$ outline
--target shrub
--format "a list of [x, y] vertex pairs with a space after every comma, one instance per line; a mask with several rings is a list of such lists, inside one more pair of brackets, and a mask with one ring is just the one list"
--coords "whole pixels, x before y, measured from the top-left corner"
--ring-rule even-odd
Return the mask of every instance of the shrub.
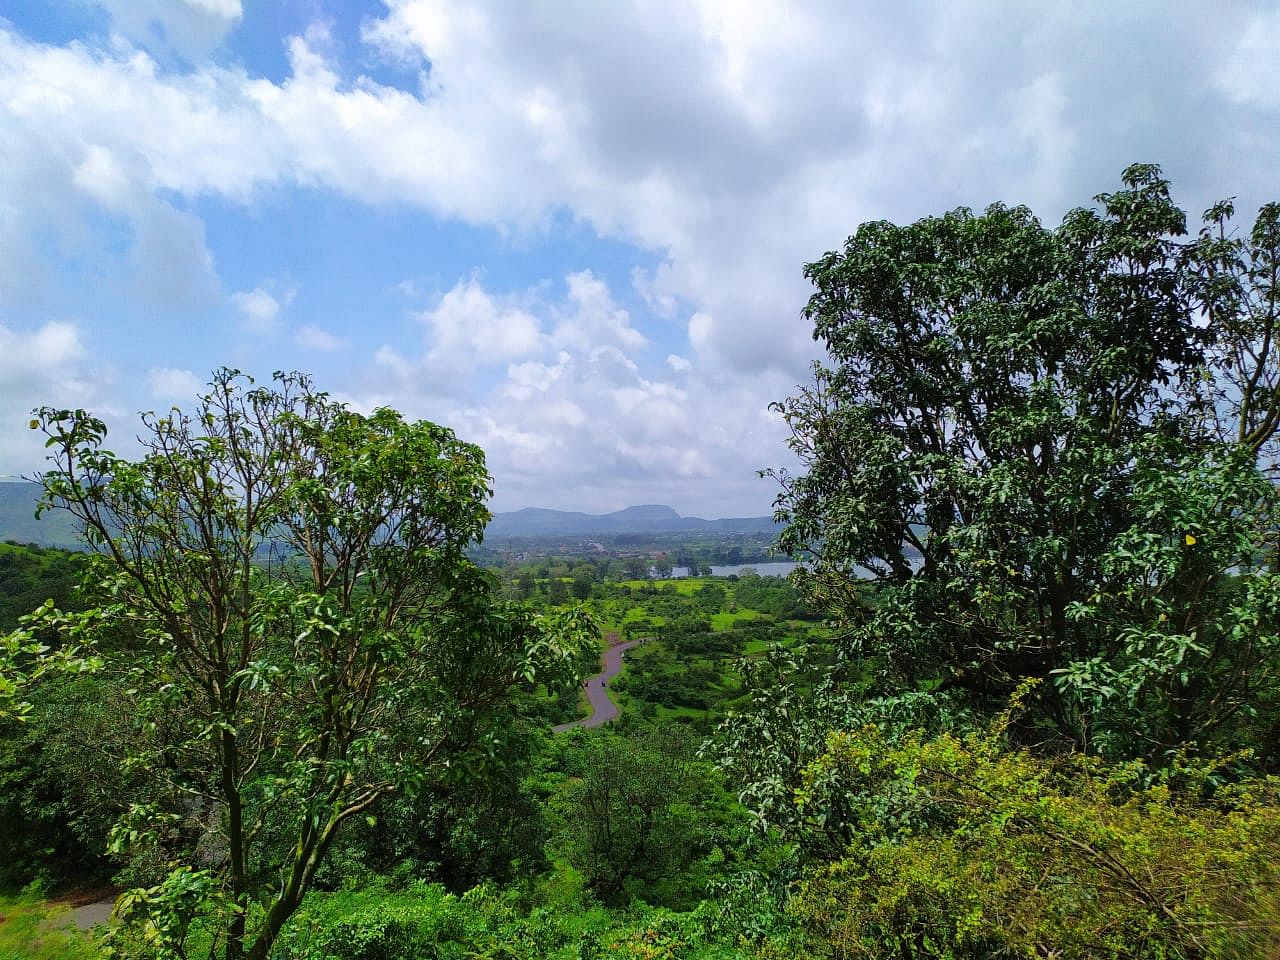
[[845, 855], [808, 876], [792, 907], [808, 924], [818, 952], [841, 957], [977, 958], [1051, 956], [1061, 958], [1186, 958], [1274, 956], [1277, 945], [1277, 891], [1280, 887], [1280, 816], [1273, 779], [1225, 785], [1220, 766], [1182, 764], [1160, 774], [1140, 763], [1110, 764], [1077, 754], [1048, 760], [1008, 747], [1001, 726], [982, 734], [925, 736], [917, 732], [894, 739], [875, 727], [830, 735], [827, 752], [810, 765], [798, 803], [812, 829], [844, 834]]

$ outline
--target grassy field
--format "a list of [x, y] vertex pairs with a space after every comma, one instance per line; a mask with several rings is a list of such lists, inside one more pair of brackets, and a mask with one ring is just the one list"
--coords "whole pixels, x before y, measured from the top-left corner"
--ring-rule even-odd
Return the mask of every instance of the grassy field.
[[717, 632], [724, 632], [732, 629], [735, 623], [739, 622], [759, 620], [763, 616], [760, 611], [746, 608], [712, 614], [710, 618], [712, 629]]
[[[610, 685], [624, 714], [636, 712], [646, 717], [698, 722], [700, 729], [732, 709], [744, 695], [742, 668], [745, 659], [758, 657], [774, 646], [792, 647], [825, 640], [826, 633], [804, 607], [792, 584], [777, 578], [750, 576], [735, 578], [703, 577], [661, 581], [634, 579], [591, 583], [591, 595], [584, 603], [605, 636], [616, 633], [623, 639], [650, 638], [653, 642], [628, 654], [622, 674]], [[574, 716], [581, 717], [585, 711], [579, 695]], [[571, 717], [555, 716], [555, 723]]]
[[75, 930], [69, 907], [49, 903], [32, 897], [0, 897], [0, 960], [101, 960], [103, 955], [94, 937], [87, 933]]

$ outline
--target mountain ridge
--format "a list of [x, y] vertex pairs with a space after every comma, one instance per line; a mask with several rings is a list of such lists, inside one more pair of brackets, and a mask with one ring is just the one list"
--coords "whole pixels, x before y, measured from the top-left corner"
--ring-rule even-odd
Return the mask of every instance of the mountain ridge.
[[770, 516], [709, 519], [682, 516], [668, 505], [643, 504], [604, 514], [598, 514], [533, 507], [495, 514], [486, 531], [486, 539], [541, 536], [603, 535], [690, 532], [731, 533], [776, 533], [778, 527]]
[[[713, 519], [682, 516], [670, 506], [661, 504], [641, 504], [604, 514], [598, 514], [533, 507], [495, 514], [485, 533], [486, 540], [549, 536], [601, 536], [690, 532], [725, 533], [777, 533], [777, 526], [771, 517], [737, 517]], [[0, 481], [0, 539], [74, 549], [80, 547], [74, 522], [63, 511], [53, 511], [38, 520], [33, 514], [40, 495], [39, 485], [26, 481]]]

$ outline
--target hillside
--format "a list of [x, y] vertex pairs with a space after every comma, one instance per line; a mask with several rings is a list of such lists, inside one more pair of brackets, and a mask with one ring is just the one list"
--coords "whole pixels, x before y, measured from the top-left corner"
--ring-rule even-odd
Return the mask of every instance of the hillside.
[[[530, 537], [673, 533], [683, 532], [776, 534], [776, 526], [771, 517], [707, 519], [682, 516], [667, 505], [639, 505], [602, 515], [537, 508], [495, 514], [486, 532], [487, 539]], [[64, 513], [55, 511], [37, 520], [34, 515], [40, 487], [26, 481], [0, 481], [0, 541], [6, 540], [75, 549], [80, 545], [73, 521]]]
[[640, 505], [601, 515], [537, 508], [529, 508], [495, 515], [486, 532], [486, 537], [491, 541], [496, 538], [555, 536], [668, 533], [679, 532], [737, 533], [776, 533], [776, 526], [771, 517], [724, 518], [711, 520], [695, 517], [683, 517], [667, 505]]
[[0, 541], [10, 541], [73, 549], [81, 547], [74, 521], [64, 511], [54, 511], [36, 519], [35, 512], [41, 489], [37, 484], [24, 481], [0, 481]]

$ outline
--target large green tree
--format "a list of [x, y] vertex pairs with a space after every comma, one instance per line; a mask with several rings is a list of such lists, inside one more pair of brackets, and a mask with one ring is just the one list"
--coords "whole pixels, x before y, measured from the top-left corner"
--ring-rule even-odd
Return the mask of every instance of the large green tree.
[[464, 552], [483, 532], [490, 483], [481, 450], [434, 423], [408, 422], [389, 409], [362, 416], [329, 399], [300, 374], [277, 374], [271, 387], [224, 369], [192, 410], [143, 415], [140, 460], [126, 460], [104, 448], [105, 424], [82, 410], [41, 409], [37, 425], [48, 435], [51, 469], [43, 476], [47, 507], [68, 510], [79, 522], [94, 553], [85, 586], [94, 605], [84, 615], [48, 616], [47, 631], [84, 638], [100, 628], [116, 631], [103, 667], [140, 718], [128, 764], [145, 770], [154, 789], [123, 818], [114, 835], [120, 852], [145, 853], [160, 865], [156, 885], [127, 892], [119, 906], [156, 952], [182, 956], [194, 920], [228, 959], [267, 957], [282, 926], [302, 900], [343, 824], [372, 810], [381, 797], [419, 785], [431, 770], [464, 753], [473, 760], [503, 741], [490, 719], [518, 683], [567, 678], [579, 646], [590, 641], [590, 626], [572, 611], [543, 617], [499, 602], [491, 579], [469, 563]]
[[642, 891], [650, 900], [680, 902], [702, 892], [696, 889], [706, 876], [699, 863], [722, 839], [724, 795], [711, 771], [694, 758], [693, 744], [680, 723], [629, 737], [598, 731], [573, 734], [565, 751], [569, 777], [560, 803], [564, 823], [558, 843], [598, 897], [607, 902], [623, 903]]
[[877, 666], [880, 695], [947, 690], [980, 709], [997, 706], [1024, 677], [1043, 678], [1031, 718], [1036, 737], [1048, 732], [1083, 748], [1119, 755], [1166, 756], [1188, 744], [1255, 742], [1275, 752], [1276, 653], [1280, 646], [1280, 585], [1272, 566], [1280, 515], [1270, 469], [1280, 406], [1278, 266], [1280, 262], [1280, 205], [1264, 206], [1247, 235], [1235, 233], [1230, 202], [1213, 206], [1194, 235], [1155, 165], [1126, 169], [1122, 188], [1048, 229], [1025, 207], [992, 206], [979, 216], [965, 209], [905, 225], [864, 223], [845, 245], [805, 268], [816, 289], [805, 311], [829, 356], [810, 385], [777, 406], [790, 426], [799, 472], [777, 471], [784, 547], [811, 563], [805, 584], [839, 625], [845, 654]]

